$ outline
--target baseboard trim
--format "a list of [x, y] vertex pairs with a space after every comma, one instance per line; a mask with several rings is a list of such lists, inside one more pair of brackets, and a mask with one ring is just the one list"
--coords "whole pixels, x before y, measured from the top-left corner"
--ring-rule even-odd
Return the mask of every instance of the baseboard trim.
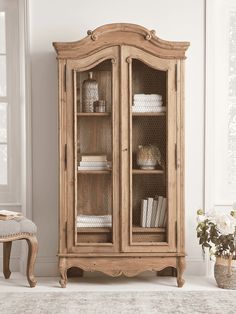
[[[42, 257], [38, 256], [36, 260], [35, 267], [35, 276], [46, 277], [59, 276], [58, 267], [58, 258], [55, 256]], [[207, 276], [207, 265], [208, 265], [207, 261], [202, 259], [186, 258], [186, 269], [184, 274], [188, 275], [203, 276]], [[27, 273], [26, 272], [27, 260], [27, 253], [25, 258], [18, 256], [12, 256], [10, 260], [10, 268], [12, 272], [19, 272], [23, 274]], [[90, 273], [86, 272], [85, 275], [87, 277], [94, 276], [98, 276], [99, 273]], [[2, 270], [3, 264], [3, 258], [0, 254], [0, 267]], [[212, 270], [210, 274], [212, 276]]]
[[[15, 256], [11, 257], [10, 262], [10, 271], [13, 272], [20, 272], [20, 258], [19, 256], [13, 257]], [[2, 271], [3, 267], [3, 258], [4, 257], [0, 256], [0, 268]]]
[[59, 275], [58, 268], [58, 261], [57, 257], [37, 257], [35, 265], [35, 276], [46, 277], [57, 276]]
[[186, 269], [184, 273], [184, 274], [188, 275], [201, 276], [206, 276], [207, 270], [206, 260], [201, 259], [187, 258], [186, 259]]

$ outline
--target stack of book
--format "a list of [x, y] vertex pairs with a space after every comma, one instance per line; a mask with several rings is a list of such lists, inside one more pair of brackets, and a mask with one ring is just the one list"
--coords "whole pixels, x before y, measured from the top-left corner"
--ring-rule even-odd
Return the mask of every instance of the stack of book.
[[89, 228], [90, 227], [112, 227], [112, 216], [110, 215], [78, 215], [77, 218], [77, 227]]
[[140, 223], [141, 227], [165, 227], [167, 222], [167, 199], [162, 196], [158, 196], [154, 198], [141, 199], [141, 212]]
[[18, 217], [22, 217], [22, 213], [17, 212], [13, 211], [4, 210], [0, 210], [0, 220], [10, 220]]
[[166, 111], [166, 108], [163, 106], [162, 95], [156, 94], [135, 94], [133, 98], [133, 102], [132, 111], [135, 112], [162, 112]]
[[111, 165], [111, 163], [107, 161], [107, 156], [105, 155], [82, 155], [81, 158], [81, 160], [78, 167], [78, 170], [105, 170], [110, 169]]

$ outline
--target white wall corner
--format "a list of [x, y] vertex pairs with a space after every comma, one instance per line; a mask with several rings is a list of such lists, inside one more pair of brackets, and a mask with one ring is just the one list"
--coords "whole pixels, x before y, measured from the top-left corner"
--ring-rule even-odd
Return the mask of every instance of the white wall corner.
[[[20, 97], [21, 119], [21, 154], [22, 158], [21, 167], [22, 171], [21, 188], [21, 197], [22, 211], [23, 215], [32, 220], [32, 147], [32, 138], [31, 134], [32, 130], [31, 119], [31, 79], [29, 39], [29, 23], [28, 0], [19, 0], [19, 40], [20, 75]], [[28, 247], [25, 245], [21, 245], [21, 255], [19, 267], [21, 273], [25, 274], [27, 265]]]
[[32, 219], [32, 151], [32, 139], [31, 132], [32, 134], [31, 115], [31, 78], [30, 59], [29, 36], [29, 31], [28, 0], [19, 0], [19, 34], [20, 42], [19, 46], [20, 64], [20, 97], [21, 101], [20, 105], [21, 109], [21, 120], [22, 152], [21, 150], [22, 158], [22, 162], [21, 166], [22, 170], [21, 193], [22, 213], [28, 218]]

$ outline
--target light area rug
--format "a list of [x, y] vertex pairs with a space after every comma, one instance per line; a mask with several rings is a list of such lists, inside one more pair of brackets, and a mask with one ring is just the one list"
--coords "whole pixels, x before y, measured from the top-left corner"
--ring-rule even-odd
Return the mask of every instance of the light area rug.
[[40, 313], [47, 314], [79, 314], [77, 313], [86, 314], [114, 314], [118, 313], [127, 314], [137, 314], [142, 313], [147, 314], [158, 313], [162, 314], [169, 313], [176, 313], [193, 314], [197, 313], [212, 314], [236, 314], [236, 291], [226, 290], [219, 291], [195, 291], [183, 292], [179, 291], [143, 292], [82, 292], [44, 292], [0, 293], [0, 313], [3, 314], [36, 314]]

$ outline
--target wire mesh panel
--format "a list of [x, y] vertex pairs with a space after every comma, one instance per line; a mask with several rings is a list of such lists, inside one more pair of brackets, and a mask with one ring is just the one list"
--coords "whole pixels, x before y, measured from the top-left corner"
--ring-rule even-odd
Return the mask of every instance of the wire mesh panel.
[[[153, 106], [157, 109], [157, 107], [163, 107], [162, 110], [166, 107], [167, 102], [166, 89], [167, 84], [166, 83], [167, 76], [166, 71], [161, 71], [151, 68], [142, 62], [134, 59], [132, 63], [132, 88], [133, 104], [132, 102], [133, 107], [145, 107], [145, 110], [149, 108], [146, 106]], [[159, 112], [156, 109], [152, 112]], [[147, 110], [143, 112], [149, 112]]]
[[133, 116], [132, 123], [132, 161], [133, 169], [141, 169], [142, 165], [137, 163], [143, 162], [145, 167], [145, 161], [148, 162], [153, 156], [153, 160], [156, 160], [157, 154], [159, 158], [154, 165], [154, 169], [165, 169], [166, 159], [166, 116], [153, 116], [155, 115], [148, 116], [139, 116]]
[[75, 139], [75, 150], [76, 154], [75, 167], [76, 186], [75, 189], [75, 227], [77, 231], [77, 235], [76, 240], [77, 244], [83, 244], [112, 243], [112, 217], [113, 213], [112, 202], [112, 194], [113, 189], [112, 182], [112, 92], [112, 65], [111, 60], [106, 60], [95, 67], [87, 71], [81, 72], [77, 71], [75, 74], [76, 85], [74, 86], [75, 102]]
[[131, 134], [132, 142], [132, 194], [131, 198], [132, 208], [132, 243], [140, 243], [167, 242], [167, 236], [168, 205], [166, 184], [167, 156], [166, 148], [167, 146], [167, 133], [166, 126], [167, 106], [166, 85], [167, 75], [165, 71], [160, 71], [150, 67], [138, 60], [133, 60], [132, 65], [132, 102], [131, 106], [132, 122]]

